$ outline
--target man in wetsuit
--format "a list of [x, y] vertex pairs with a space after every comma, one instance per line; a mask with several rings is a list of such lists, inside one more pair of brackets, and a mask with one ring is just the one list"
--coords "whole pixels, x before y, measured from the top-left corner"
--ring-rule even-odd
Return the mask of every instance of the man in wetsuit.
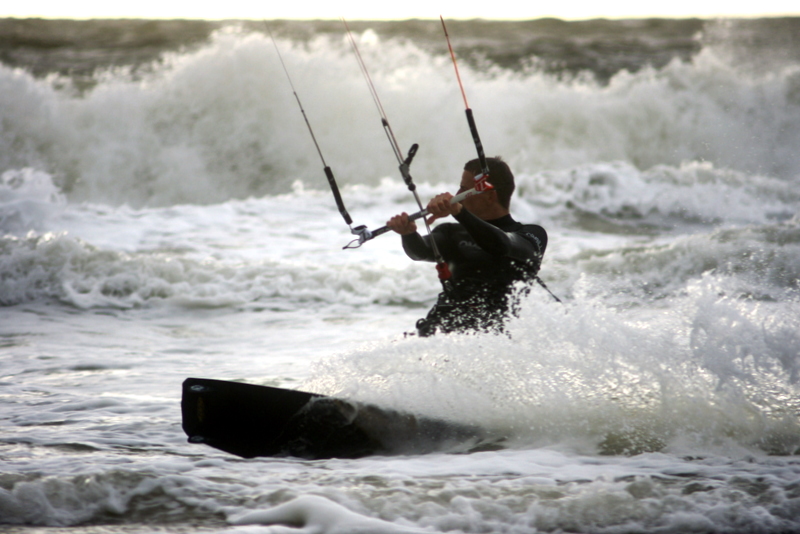
[[[514, 220], [509, 213], [510, 199], [515, 187], [514, 178], [507, 164], [499, 158], [488, 158], [489, 181], [495, 189], [476, 195], [470, 196], [458, 203], [450, 204], [454, 195], [446, 193], [435, 196], [428, 204], [429, 222], [452, 215], [457, 222], [441, 224], [433, 230], [431, 236], [421, 236], [406, 213], [399, 214], [389, 220], [386, 225], [402, 236], [403, 249], [411, 259], [421, 261], [436, 261], [430, 242], [432, 236], [442, 257], [448, 264], [452, 274], [450, 291], [440, 293], [438, 301], [425, 318], [418, 321], [416, 326], [420, 336], [428, 336], [438, 332], [490, 331], [502, 333], [504, 320], [511, 313], [515, 313], [514, 286], [516, 282], [530, 282], [536, 277], [547, 243], [547, 232], [539, 225], [525, 225]], [[478, 159], [466, 163], [462, 176], [459, 193], [474, 188], [474, 178], [482, 173]]]

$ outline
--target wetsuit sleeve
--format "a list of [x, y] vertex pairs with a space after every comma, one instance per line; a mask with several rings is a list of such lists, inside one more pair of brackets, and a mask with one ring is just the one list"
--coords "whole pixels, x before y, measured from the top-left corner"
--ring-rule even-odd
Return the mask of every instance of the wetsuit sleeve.
[[435, 261], [432, 249], [428, 244], [427, 239], [422, 237], [417, 231], [413, 233], [402, 236], [402, 242], [403, 248], [409, 258], [416, 261]]
[[404, 250], [409, 257], [416, 261], [436, 261], [431, 243], [432, 238], [435, 240], [436, 246], [444, 258], [454, 257], [457, 253], [458, 243], [454, 236], [460, 226], [458, 223], [444, 223], [439, 225], [432, 230], [431, 235], [422, 236], [417, 232], [402, 236], [402, 242]]
[[540, 259], [543, 252], [535, 241], [529, 240], [515, 232], [507, 232], [475, 216], [466, 209], [462, 209], [460, 213], [455, 218], [469, 233], [479, 247], [490, 254], [523, 261], [531, 259]]

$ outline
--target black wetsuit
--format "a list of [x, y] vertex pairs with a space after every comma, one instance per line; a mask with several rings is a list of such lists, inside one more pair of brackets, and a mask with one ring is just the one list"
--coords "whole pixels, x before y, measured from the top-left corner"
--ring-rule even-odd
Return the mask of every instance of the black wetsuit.
[[[437, 303], [424, 319], [420, 319], [416, 324], [419, 335], [428, 336], [436, 332], [471, 331], [502, 331], [503, 323], [509, 312], [515, 312], [510, 293], [515, 282], [531, 282], [538, 272], [547, 243], [547, 233], [541, 226], [521, 224], [508, 215], [491, 221], [484, 221], [463, 209], [455, 218], [459, 222], [441, 224], [431, 232], [441, 254], [450, 267], [452, 291], [440, 293]], [[414, 233], [402, 237], [404, 251], [414, 260], [435, 261], [429, 237]]]

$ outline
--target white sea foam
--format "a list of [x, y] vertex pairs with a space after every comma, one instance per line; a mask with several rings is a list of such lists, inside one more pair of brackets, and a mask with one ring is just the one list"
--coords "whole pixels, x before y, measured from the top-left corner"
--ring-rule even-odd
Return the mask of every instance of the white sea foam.
[[292, 532], [305, 532], [312, 533], [324, 531], [331, 534], [360, 533], [368, 534], [421, 533], [430, 531], [426, 529], [410, 527], [402, 527], [382, 520], [371, 518], [352, 512], [346, 508], [321, 497], [313, 496], [304, 496], [269, 510], [252, 512], [243, 515], [232, 520], [232, 524], [239, 525], [261, 524], [270, 525], [276, 524], [285, 525], [292, 525]]
[[[719, 446], [722, 450], [755, 447], [783, 454], [798, 451], [798, 427], [792, 416], [800, 407], [790, 399], [797, 396], [796, 330], [800, 330], [793, 308], [719, 297], [727, 281], [709, 276], [689, 289], [691, 297], [674, 309], [616, 312], [582, 297], [566, 307], [554, 302], [544, 293], [526, 301], [521, 317], [509, 325], [509, 336], [453, 336], [378, 344], [355, 353], [320, 361], [305, 387], [316, 391], [443, 418], [478, 424], [524, 446], [560, 443], [583, 451], [630, 452], [653, 450], [682, 450]], [[754, 409], [761, 415], [755, 418], [748, 415]]]
[[53, 183], [50, 175], [30, 168], [6, 170], [0, 177], [0, 234], [26, 232], [32, 229], [41, 229], [51, 217], [56, 216], [61, 212], [66, 201], [65, 197]]
[[[204, 204], [286, 191], [297, 178], [316, 188], [325, 188], [319, 162], [269, 38], [226, 29], [215, 34], [209, 43], [196, 51], [167, 55], [144, 75], [115, 69], [99, 76], [97, 85], [81, 97], [61, 88], [63, 80], [39, 80], [21, 71], [0, 66], [4, 134], [0, 139], [0, 169], [31, 167], [51, 174], [73, 200], [136, 205]], [[659, 166], [678, 167], [687, 162], [711, 162], [716, 169], [790, 179], [800, 175], [794, 152], [799, 136], [800, 112], [793, 98], [798, 69], [790, 63], [766, 74], [753, 73], [722, 59], [719, 50], [707, 47], [688, 64], [676, 60], [660, 70], [644, 69], [634, 74], [619, 72], [606, 86], [584, 78], [562, 79], [537, 71], [514, 73], [495, 68], [485, 73], [462, 66], [486, 151], [503, 154], [518, 173], [530, 175], [547, 169], [557, 171], [603, 162], [625, 161], [643, 171]], [[457, 181], [461, 164], [474, 155], [447, 57], [432, 55], [405, 41], [365, 40], [362, 51], [403, 150], [416, 141], [421, 147], [412, 170], [421, 182]], [[356, 64], [343, 41], [321, 36], [304, 44], [278, 42], [326, 158], [342, 183], [375, 183], [387, 176], [397, 176], [394, 160]]]

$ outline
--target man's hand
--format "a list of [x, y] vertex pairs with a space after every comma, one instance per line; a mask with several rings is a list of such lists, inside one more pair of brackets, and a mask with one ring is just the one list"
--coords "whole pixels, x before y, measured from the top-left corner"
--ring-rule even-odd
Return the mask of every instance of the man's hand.
[[409, 219], [408, 213], [404, 212], [391, 218], [386, 224], [393, 231], [401, 235], [407, 235], [412, 234], [418, 230], [415, 222]]
[[449, 193], [443, 193], [434, 197], [428, 204], [427, 209], [429, 216], [427, 219], [427, 223], [429, 224], [438, 219], [453, 215], [458, 215], [462, 208], [461, 203], [452, 204], [451, 201], [453, 195]]

